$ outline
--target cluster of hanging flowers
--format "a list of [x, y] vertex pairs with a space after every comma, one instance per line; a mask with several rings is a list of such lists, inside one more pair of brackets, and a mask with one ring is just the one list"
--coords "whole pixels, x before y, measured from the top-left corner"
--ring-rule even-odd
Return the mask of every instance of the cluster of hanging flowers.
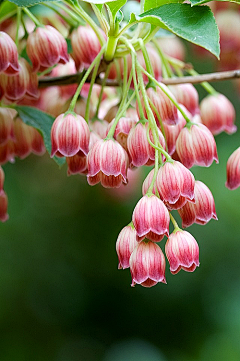
[[[203, 182], [196, 180], [190, 169], [194, 166], [208, 167], [214, 162], [219, 163], [214, 136], [224, 131], [230, 134], [236, 132], [234, 108], [229, 100], [209, 86], [209, 95], [199, 104], [198, 94], [192, 83], [166, 86], [162, 81], [167, 70], [171, 76], [176, 76], [174, 69], [184, 70], [184, 49], [178, 38], [169, 39], [159, 38], [146, 45], [139, 41], [140, 50], [135, 51], [126, 36], [124, 43], [129, 53], [108, 64], [106, 37], [102, 30], [95, 31], [89, 26], [78, 25], [69, 35], [72, 50], [70, 57], [65, 37], [51, 25], [39, 25], [37, 20], [31, 15], [37, 26], [27, 37], [26, 53], [30, 62], [19, 56], [17, 46], [5, 30], [0, 31], [0, 99], [4, 105], [0, 110], [0, 163], [13, 162], [15, 157], [24, 158], [32, 152], [41, 156], [45, 151], [42, 132], [23, 122], [14, 110], [8, 108], [13, 102], [22, 105], [31, 105], [54, 116], [54, 121], [51, 128], [51, 157], [66, 158], [68, 175], [79, 174], [86, 176], [89, 185], [101, 184], [104, 188], [118, 188], [123, 184], [128, 184], [128, 173], [142, 166], [153, 167], [143, 182], [142, 196], [135, 207], [129, 224], [122, 229], [117, 239], [116, 248], [120, 268], [131, 268], [132, 286], [139, 284], [145, 287], [150, 287], [160, 282], [166, 283], [165, 272], [167, 258], [171, 273], [175, 274], [182, 270], [193, 272], [199, 265], [199, 246], [194, 237], [184, 229], [195, 223], [203, 225], [217, 218], [214, 199], [210, 190]], [[73, 75], [82, 70], [80, 85], [70, 84], [38, 90], [39, 78]], [[232, 154], [227, 164], [227, 188], [234, 189], [240, 186], [240, 148]], [[0, 221], [7, 220], [7, 197], [3, 189], [4, 173], [0, 167]], [[121, 97], [114, 87], [105, 87], [106, 81], [118, 81], [122, 88]], [[182, 222], [182, 230], [173, 216], [174, 211], [178, 212]], [[102, 87], [94, 84], [96, 79], [101, 80]], [[92, 79], [90, 85], [86, 83], [90, 74]], [[164, 237], [166, 239], [164, 256], [163, 248]], [[105, 68], [100, 70], [104, 62]]]

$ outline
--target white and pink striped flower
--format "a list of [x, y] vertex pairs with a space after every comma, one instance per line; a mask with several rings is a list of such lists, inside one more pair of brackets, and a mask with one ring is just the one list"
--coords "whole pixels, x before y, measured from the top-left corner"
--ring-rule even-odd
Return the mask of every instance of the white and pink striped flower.
[[212, 218], [217, 220], [217, 218], [214, 199], [212, 194], [208, 187], [201, 181], [195, 181], [194, 195], [195, 203], [189, 202], [189, 201], [180, 209], [178, 211], [182, 220], [182, 225], [184, 228], [188, 227], [194, 223], [201, 224], [203, 225], [209, 222]]
[[158, 242], [162, 240], [164, 236], [169, 234], [169, 226], [170, 218], [169, 213], [166, 207], [162, 201], [158, 197], [154, 195], [144, 195], [138, 202], [133, 212], [132, 220], [137, 233], [137, 240], [140, 241], [145, 237], [151, 240], [151, 241]]
[[2, 31], [0, 31], [0, 73], [3, 72], [8, 75], [12, 75], [18, 73], [19, 69], [18, 58], [18, 53], [16, 44], [14, 42], [10, 36], [6, 33]]
[[128, 225], [123, 228], [119, 234], [117, 240], [116, 245], [116, 249], [119, 261], [118, 269], [124, 269], [129, 268], [129, 260], [132, 253], [134, 249], [137, 245], [138, 243], [136, 239], [137, 235], [135, 228], [131, 225]]
[[202, 124], [193, 124], [182, 129], [177, 139], [176, 146], [177, 153], [179, 157], [181, 162], [188, 168], [190, 168], [194, 165], [204, 166], [209, 167], [215, 159], [218, 164], [218, 158], [215, 140], [212, 134], [208, 128]]
[[182, 269], [189, 272], [193, 272], [199, 265], [199, 248], [197, 243], [195, 239], [188, 231], [178, 230], [170, 235], [166, 243], [165, 250], [170, 266], [170, 270], [172, 274], [176, 274]]
[[160, 247], [156, 244], [152, 242], [148, 241], [142, 241], [135, 247], [130, 257], [130, 262], [129, 260], [131, 274], [132, 278], [132, 282], [131, 286], [136, 286], [134, 285], [139, 284], [145, 287], [151, 287], [155, 285], [159, 282], [166, 283], [165, 274], [165, 266], [166, 264], [164, 255]]
[[226, 187], [232, 190], [233, 190], [239, 187], [240, 185], [240, 147], [239, 147], [232, 153], [227, 162], [227, 178]]
[[101, 139], [94, 144], [93, 148], [89, 152], [87, 161], [88, 167], [88, 171], [87, 180], [90, 185], [94, 185], [100, 182], [105, 188], [109, 188], [118, 187], [123, 183], [127, 183], [128, 156], [126, 152], [119, 143], [111, 139], [107, 139], [103, 140]]

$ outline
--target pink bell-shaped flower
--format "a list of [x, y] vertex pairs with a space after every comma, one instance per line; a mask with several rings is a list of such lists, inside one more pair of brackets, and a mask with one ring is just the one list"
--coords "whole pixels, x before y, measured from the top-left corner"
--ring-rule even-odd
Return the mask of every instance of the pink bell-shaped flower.
[[38, 89], [38, 83], [37, 74], [32, 72], [30, 64], [22, 57], [19, 61], [19, 72], [13, 75], [9, 76], [5, 74], [0, 74], [0, 88], [2, 88], [4, 97], [11, 102], [17, 101], [21, 99], [25, 96], [31, 98], [38, 98], [39, 94]]
[[200, 112], [199, 109], [199, 100], [198, 93], [194, 86], [189, 83], [185, 83], [187, 84], [181, 84], [168, 87], [175, 97], [178, 103], [182, 104], [192, 115], [198, 114]]
[[17, 46], [16, 45], [10, 36], [6, 33], [2, 31], [0, 31], [0, 73], [3, 72], [6, 74], [11, 75], [15, 74], [19, 71], [18, 56]]
[[[168, 152], [170, 155], [174, 154], [176, 147], [176, 142], [179, 135], [181, 131], [184, 127], [186, 125], [186, 121], [180, 112], [178, 110], [178, 121], [176, 125], [169, 125], [166, 123], [164, 123], [164, 128], [166, 139]], [[185, 110], [184, 108], [185, 112], [187, 112], [186, 108]]]
[[176, 145], [176, 149], [181, 162], [188, 168], [190, 168], [194, 165], [204, 166], [209, 167], [215, 159], [218, 164], [218, 158], [215, 140], [212, 134], [207, 127], [202, 124], [198, 123], [199, 124], [193, 124], [182, 129], [177, 139]]
[[[156, 86], [156, 90], [150, 87], [146, 91], [150, 101], [152, 102], [159, 114], [163, 122], [165, 122], [170, 125], [174, 125], [177, 124], [178, 120], [178, 114], [176, 106], [173, 103], [169, 98], [163, 91], [163, 90]], [[168, 88], [163, 84], [161, 84], [162, 88], [174, 99], [176, 100], [174, 96]], [[143, 100], [142, 98], [142, 103], [145, 117], [147, 117], [147, 113], [144, 104]], [[157, 122], [158, 124], [158, 119], [156, 114], [155, 113], [153, 108], [152, 110], [154, 115]], [[151, 103], [150, 106], [151, 108]]]
[[51, 132], [51, 139], [52, 145], [51, 158], [55, 155], [60, 157], [64, 156], [69, 157], [73, 156], [77, 153], [87, 155], [89, 149], [89, 145], [90, 131], [88, 126], [86, 122], [83, 117], [74, 113], [66, 113], [58, 116], [55, 120], [52, 127]]
[[170, 266], [170, 270], [172, 274], [176, 274], [182, 269], [189, 272], [193, 272], [199, 265], [199, 248], [197, 243], [195, 239], [189, 232], [181, 230], [176, 230], [178, 231], [172, 233], [169, 237], [166, 243], [165, 250]]
[[212, 132], [212, 134], [216, 135], [224, 131], [229, 134], [236, 132], [237, 128], [234, 123], [235, 119], [235, 112], [234, 108], [232, 104], [225, 96], [221, 94], [215, 95], [209, 95], [203, 99], [200, 105], [202, 123]]
[[208, 187], [201, 181], [195, 181], [194, 195], [195, 203], [189, 202], [189, 201], [180, 209], [178, 211], [182, 220], [182, 225], [184, 228], [188, 227], [194, 223], [201, 224], [203, 225], [209, 222], [212, 218], [217, 220], [217, 218], [214, 199], [212, 194]]
[[166, 204], [171, 209], [177, 209], [182, 207], [187, 201], [194, 201], [194, 186], [195, 182], [193, 174], [184, 166], [178, 161], [171, 162], [165, 162], [164, 165], [160, 167], [157, 175], [156, 184], [160, 197]]
[[58, 63], [65, 64], [69, 61], [69, 57], [67, 51], [67, 45], [66, 41], [62, 35], [53, 27], [49, 25], [44, 26], [46, 27], [37, 27], [35, 31], [28, 36], [26, 50], [29, 57], [32, 63], [33, 67], [33, 71], [42, 71]]
[[131, 274], [132, 278], [132, 282], [131, 286], [135, 286], [135, 284], [139, 284], [145, 287], [151, 287], [155, 285], [159, 282], [166, 283], [165, 274], [165, 266], [166, 264], [164, 255], [160, 247], [156, 244], [152, 242], [148, 241], [142, 241], [135, 247], [130, 257], [129, 261]]
[[105, 188], [118, 188], [123, 183], [127, 183], [128, 156], [126, 152], [119, 143], [112, 139], [107, 139], [103, 140], [101, 139], [94, 144], [93, 148], [89, 152], [87, 161], [88, 167], [88, 173], [87, 180], [90, 185], [94, 185], [100, 182]]
[[134, 249], [137, 245], [138, 243], [136, 239], [137, 234], [135, 229], [131, 224], [129, 225], [124, 227], [119, 234], [117, 240], [116, 245], [116, 249], [119, 261], [118, 269], [124, 269], [129, 268], [129, 260], [132, 253]]
[[6, 143], [9, 139], [13, 139], [14, 138], [13, 129], [13, 113], [11, 109], [5, 108], [0, 108], [0, 144], [2, 145]]
[[164, 236], [169, 234], [169, 226], [170, 218], [169, 213], [166, 207], [162, 201], [158, 197], [154, 195], [144, 195], [138, 202], [133, 212], [132, 219], [135, 228], [137, 233], [137, 240], [140, 241], [145, 237], [155, 242], [158, 242], [162, 240]]
[[240, 185], [240, 147], [239, 147], [232, 153], [227, 162], [227, 178], [226, 187], [232, 190], [233, 190], [239, 187]]
[[[137, 122], [135, 118], [125, 117], [121, 117], [123, 118], [120, 118], [114, 132], [114, 137], [123, 147], [127, 152], [127, 141], [128, 135], [130, 131], [134, 126]], [[107, 131], [109, 131], [114, 122], [115, 118], [114, 118], [108, 126]]]
[[[149, 166], [154, 164], [155, 154], [155, 149], [149, 144], [147, 136], [148, 128], [148, 124], [143, 124], [139, 122], [137, 125], [130, 130], [127, 140], [127, 148], [130, 155], [131, 165], [138, 167], [145, 165], [149, 165]], [[159, 141], [163, 149], [165, 149], [165, 140], [163, 135], [159, 129], [158, 130]], [[150, 129], [149, 134], [150, 140], [154, 143], [153, 135]]]
[[90, 26], [84, 26], [80, 25], [77, 29], [73, 31], [71, 37], [71, 41], [73, 52], [73, 57], [76, 64], [76, 69], [80, 69], [84, 67], [89, 67], [101, 49], [101, 46], [98, 37]]

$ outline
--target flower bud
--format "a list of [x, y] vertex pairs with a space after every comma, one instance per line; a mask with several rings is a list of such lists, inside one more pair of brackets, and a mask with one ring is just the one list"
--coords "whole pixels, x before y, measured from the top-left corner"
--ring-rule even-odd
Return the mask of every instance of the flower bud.
[[[155, 154], [155, 149], [149, 144], [147, 136], [148, 128], [148, 124], [137, 123], [137, 125], [130, 130], [127, 140], [127, 148], [130, 155], [131, 161], [131, 165], [138, 167], [144, 165], [150, 165], [154, 164]], [[161, 145], [165, 150], [165, 140], [160, 130], [158, 129], [159, 140]], [[153, 135], [150, 129], [149, 134], [150, 140], [154, 143]]]
[[87, 155], [89, 149], [89, 145], [90, 131], [88, 126], [84, 118], [79, 115], [72, 113], [66, 113], [58, 116], [55, 120], [52, 127], [51, 132], [51, 139], [52, 145], [51, 158], [55, 155], [60, 157], [63, 156], [69, 157], [73, 156], [79, 152]]
[[149, 196], [145, 194], [138, 202], [133, 212], [132, 219], [135, 228], [137, 233], [137, 240], [140, 241], [145, 237], [155, 242], [158, 242], [162, 240], [164, 236], [169, 234], [169, 225], [170, 219], [168, 211], [164, 204], [157, 196], [153, 195]]
[[89, 67], [101, 49], [101, 46], [97, 36], [90, 26], [80, 26], [75, 30], [73, 31], [71, 37], [71, 41], [73, 52], [73, 57], [76, 64], [76, 67], [79, 71], [83, 67]]
[[215, 135], [216, 135], [224, 131], [229, 134], [236, 132], [237, 128], [234, 123], [235, 119], [235, 112], [234, 108], [232, 104], [225, 96], [221, 94], [215, 95], [209, 95], [203, 99], [200, 105], [202, 123]]
[[123, 228], [118, 236], [116, 244], [116, 249], [119, 261], [118, 269], [124, 269], [129, 268], [129, 260], [132, 253], [134, 249], [137, 245], [138, 243], [136, 239], [136, 231], [133, 226], [129, 225]]
[[11, 102], [17, 101], [21, 99], [25, 96], [32, 98], [36, 98], [39, 96], [38, 89], [38, 83], [37, 74], [33, 73], [30, 65], [23, 57], [19, 61], [19, 71], [17, 74], [10, 76], [4, 74], [0, 74], [0, 86], [3, 90], [5, 98]]
[[0, 221], [3, 222], [7, 221], [9, 218], [9, 216], [7, 212], [8, 202], [8, 198], [5, 192], [3, 191], [0, 195]]
[[158, 245], [152, 242], [148, 242], [142, 241], [135, 247], [130, 257], [130, 262], [129, 260], [131, 274], [132, 278], [132, 282], [131, 286], [135, 286], [135, 284], [139, 284], [145, 287], [151, 287], [155, 285], [159, 282], [166, 283], [165, 274], [165, 258], [163, 253]]
[[[181, 208], [181, 206], [188, 201], [194, 201], [194, 186], [195, 182], [193, 174], [185, 167], [181, 163], [177, 161], [171, 162], [165, 162], [163, 166], [160, 167], [157, 175], [156, 184], [160, 197], [171, 209], [176, 209]], [[180, 204], [178, 202], [180, 199]]]
[[176, 145], [176, 149], [179, 157], [181, 161], [187, 168], [191, 168], [195, 164], [200, 166], [204, 166], [209, 167], [215, 159], [218, 164], [218, 157], [216, 148], [216, 144], [213, 136], [209, 129], [202, 124], [193, 124], [189, 127], [186, 127], [182, 129], [177, 139]]
[[181, 209], [177, 209], [182, 220], [182, 226], [185, 228], [190, 226], [194, 223], [203, 225], [209, 222], [212, 218], [217, 220], [217, 218], [214, 199], [212, 194], [208, 187], [201, 181], [195, 181], [194, 195], [195, 203], [194, 203], [188, 201]]
[[193, 272], [199, 265], [199, 248], [197, 243], [195, 239], [188, 231], [178, 230], [170, 235], [166, 243], [165, 250], [170, 266], [170, 270], [172, 274], [176, 274], [182, 269], [189, 272]]
[[239, 187], [240, 185], [240, 147], [239, 147], [232, 153], [227, 162], [227, 178], [226, 187], [232, 190], [233, 190]]
[[[53, 69], [51, 73], [51, 76], [55, 77], [68, 75], [72, 74], [76, 74], [76, 69], [74, 60], [71, 57], [69, 61], [69, 62], [65, 64], [60, 64], [58, 65], [54, 68]], [[71, 84], [67, 85], [59, 86], [59, 91], [60, 89], [61, 96], [67, 99], [73, 96], [74, 96], [75, 93], [77, 88], [77, 84]]]
[[35, 31], [28, 36], [26, 48], [27, 53], [32, 63], [34, 72], [38, 71], [42, 71], [56, 64], [60, 63], [64, 64], [69, 61], [69, 57], [67, 51], [67, 45], [66, 41], [62, 35], [53, 27], [49, 25], [44, 26], [46, 27], [37, 27]]
[[187, 84], [182, 84], [171, 86], [169, 86], [170, 91], [172, 92], [176, 99], [178, 103], [179, 103], [185, 106], [188, 111], [193, 115], [198, 114], [199, 112], [199, 100], [198, 93], [194, 86], [189, 83], [185, 83]]
[[102, 186], [106, 188], [110, 188], [119, 187], [122, 183], [127, 183], [127, 179], [128, 157], [126, 152], [119, 143], [111, 139], [105, 140], [100, 140], [95, 143], [93, 147], [89, 152], [87, 161], [88, 167], [88, 173], [87, 180], [90, 185], [94, 185], [101, 182]]
[[2, 31], [0, 31], [0, 73], [3, 72], [9, 75], [16, 74], [19, 70], [18, 57], [18, 53], [16, 45], [9, 35], [6, 33]]

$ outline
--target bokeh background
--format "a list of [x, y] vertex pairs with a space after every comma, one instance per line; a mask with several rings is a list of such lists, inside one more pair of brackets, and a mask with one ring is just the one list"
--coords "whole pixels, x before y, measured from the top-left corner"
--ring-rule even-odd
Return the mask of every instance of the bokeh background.
[[[131, 279], [129, 270], [117, 270], [118, 261], [115, 249], [115, 242], [120, 231], [131, 219], [132, 211], [141, 194], [141, 183], [148, 169], [137, 174], [129, 191], [116, 192], [104, 189], [100, 186], [90, 187], [83, 176], [66, 177], [66, 165], [61, 169], [46, 155], [40, 158], [35, 156], [3, 166], [6, 176], [5, 187], [9, 200], [9, 221], [0, 225], [0, 361], [240, 361], [240, 206], [240, 189], [231, 192], [225, 188], [227, 158], [239, 144], [239, 131], [231, 136], [224, 134], [216, 136], [220, 165], [213, 164], [210, 168], [193, 167], [193, 172], [196, 178], [206, 183], [214, 195], [219, 222], [213, 220], [205, 226], [193, 225], [189, 229], [200, 245], [200, 267], [193, 273], [181, 272], [173, 277], [167, 268], [166, 274], [168, 285], [160, 284], [148, 290], [140, 286], [130, 287]], [[217, 89], [227, 95], [234, 104], [237, 112], [237, 125], [240, 126], [240, 108], [239, 95], [231, 82], [214, 84]], [[203, 59], [191, 51], [191, 59], [200, 73], [213, 70], [213, 61]], [[198, 86], [201, 99], [206, 93]]]

